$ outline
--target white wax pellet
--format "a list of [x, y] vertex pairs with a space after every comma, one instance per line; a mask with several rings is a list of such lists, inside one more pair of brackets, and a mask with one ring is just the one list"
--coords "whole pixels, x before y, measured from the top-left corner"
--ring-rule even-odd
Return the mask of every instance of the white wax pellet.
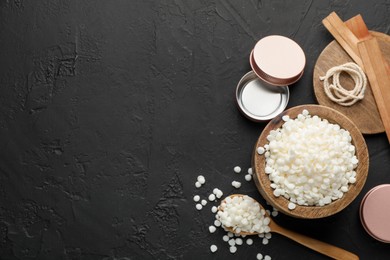
[[236, 238], [235, 241], [236, 245], [242, 245], [243, 244], [243, 240], [240, 238]]
[[230, 246], [234, 246], [236, 244], [235, 239], [234, 240], [233, 238], [229, 240], [228, 243]]
[[197, 202], [200, 200], [200, 196], [199, 195], [195, 195], [193, 198], [194, 201]]
[[216, 231], [216, 227], [214, 226], [209, 226], [209, 231], [210, 233], [214, 233]]
[[271, 257], [269, 255], [265, 255], [264, 258], [264, 260], [271, 260]]
[[240, 173], [241, 171], [241, 167], [237, 166], [234, 167], [234, 172], [236, 173]]
[[273, 210], [271, 214], [274, 218], [275, 217], [278, 215], [278, 211], [277, 210]]
[[201, 203], [204, 207], [207, 203], [207, 202], [204, 198], [202, 201], [201, 199]]
[[237, 181], [233, 181], [232, 184], [233, 187], [237, 188], [237, 189], [241, 187], [241, 183]]
[[346, 186], [342, 186], [340, 190], [345, 193], [346, 192], [348, 191], [348, 187]]
[[218, 210], [219, 209], [215, 206], [214, 205], [211, 209], [212, 213], [216, 213]]
[[259, 234], [258, 235], [259, 238], [264, 238], [265, 236], [265, 234], [263, 233], [261, 233]]
[[248, 174], [246, 175], [245, 176], [245, 180], [249, 182], [250, 181], [252, 180], [252, 175]]
[[273, 193], [275, 197], [279, 197], [280, 196], [282, 192], [281, 189], [275, 189], [273, 192]]
[[214, 194], [210, 194], [208, 198], [210, 202], [211, 201], [213, 201], [217, 198], [216, 197]]
[[200, 210], [204, 207], [202, 205], [198, 203], [197, 205], [196, 203], [196, 209], [199, 210]]
[[217, 247], [216, 245], [212, 245], [211, 244], [210, 249], [212, 253], [216, 252], [218, 248]]
[[248, 168], [248, 169], [247, 173], [251, 175], [253, 174], [253, 169], [252, 168]]
[[222, 239], [224, 240], [222, 241], [228, 242], [230, 238], [228, 237], [230, 236], [224, 235]]
[[215, 221], [214, 219], [214, 225], [218, 227], [219, 227], [221, 226], [221, 222], [220, 221], [216, 219]]
[[257, 152], [259, 155], [263, 155], [265, 152], [265, 148], [263, 147], [259, 147], [257, 148]]
[[204, 176], [203, 175], [199, 175], [197, 178], [197, 181], [201, 184], [203, 185], [205, 182], [206, 181]]
[[282, 120], [286, 122], [290, 119], [288, 115], [284, 115], [282, 118]]
[[234, 236], [235, 235], [231, 232], [228, 232], [227, 234], [229, 238], [230, 236], [230, 238]]
[[218, 188], [214, 188], [213, 190], [213, 194], [218, 198], [221, 198], [223, 196], [223, 192], [219, 189]]
[[196, 189], [197, 188], [200, 188], [202, 186], [200, 182], [197, 181], [195, 184]]
[[262, 244], [265, 245], [267, 245], [269, 241], [267, 238], [263, 238], [262, 240]]
[[288, 205], [288, 209], [290, 210], [294, 210], [296, 208], [296, 204], [292, 202], [289, 202]]
[[229, 248], [230, 252], [234, 254], [237, 250], [237, 247], [233, 246], [232, 246]]
[[247, 246], [248, 245], [252, 245], [253, 244], [253, 240], [250, 238], [249, 237], [246, 241]]
[[263, 255], [260, 253], [258, 253], [256, 257], [257, 259], [258, 260], [262, 260], [263, 259]]
[[272, 233], [266, 233], [265, 236], [265, 238], [270, 239], [271, 239], [272, 235]]

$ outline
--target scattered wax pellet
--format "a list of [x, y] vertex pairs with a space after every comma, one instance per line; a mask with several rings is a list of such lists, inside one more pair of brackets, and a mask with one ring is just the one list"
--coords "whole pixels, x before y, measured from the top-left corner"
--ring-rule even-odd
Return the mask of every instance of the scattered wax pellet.
[[212, 213], [216, 213], [218, 210], [219, 209], [215, 206], [214, 205], [211, 209]]
[[200, 200], [200, 196], [199, 195], [195, 195], [193, 198], [194, 201], [197, 202]]
[[200, 188], [202, 186], [200, 182], [196, 181], [198, 182], [195, 182], [195, 186], [196, 188]]
[[265, 236], [265, 238], [270, 239], [271, 239], [272, 235], [272, 233], [266, 233]]
[[228, 232], [227, 234], [229, 238], [230, 236], [230, 238], [234, 236], [235, 235], [231, 232]]
[[209, 226], [209, 231], [210, 233], [214, 233], [216, 231], [216, 227], [214, 226]]
[[204, 207], [202, 205], [198, 203], [197, 205], [196, 203], [196, 209], [199, 210], [200, 210]]
[[241, 183], [237, 181], [233, 181], [232, 184], [233, 187], [237, 188], [237, 189], [241, 187]]
[[197, 181], [201, 184], [203, 185], [206, 181], [204, 176], [203, 175], [199, 175], [197, 178]]
[[269, 255], [265, 255], [264, 260], [271, 260], [271, 257]]
[[214, 188], [213, 191], [213, 193], [218, 199], [222, 197], [223, 193], [220, 189], [216, 188]]
[[237, 250], [237, 247], [233, 246], [232, 246], [229, 248], [230, 252], [234, 254]]
[[240, 173], [241, 171], [241, 167], [237, 166], [234, 167], [234, 172], [236, 173]]
[[213, 201], [217, 198], [216, 197], [214, 194], [210, 194], [208, 198], [210, 202], [211, 201]]
[[256, 257], [257, 259], [258, 260], [262, 260], [263, 259], [263, 255], [260, 253], [258, 253]]
[[248, 174], [246, 175], [245, 176], [245, 180], [249, 182], [250, 181], [252, 180], [252, 175]]
[[207, 202], [204, 198], [201, 202], [201, 203], [204, 207], [207, 203]]
[[233, 238], [229, 240], [228, 243], [230, 246], [234, 246], [236, 244], [235, 239], [234, 240]]
[[240, 238], [236, 238], [235, 241], [236, 245], [242, 245], [243, 244], [243, 240]]
[[248, 245], [252, 245], [253, 244], [253, 240], [250, 238], [249, 237], [246, 241], [247, 246]]
[[248, 169], [247, 173], [251, 175], [253, 174], [253, 169], [252, 168], [248, 168]]
[[216, 245], [212, 245], [211, 244], [210, 249], [212, 253], [216, 252], [218, 248], [217, 247]]
[[224, 235], [222, 239], [224, 240], [222, 241], [228, 242], [230, 238], [229, 237], [228, 235]]
[[267, 245], [269, 241], [268, 239], [264, 237], [262, 240], [262, 244], [265, 245]]
[[214, 223], [215, 226], [220, 227], [221, 226], [221, 222], [219, 220], [215, 220]]

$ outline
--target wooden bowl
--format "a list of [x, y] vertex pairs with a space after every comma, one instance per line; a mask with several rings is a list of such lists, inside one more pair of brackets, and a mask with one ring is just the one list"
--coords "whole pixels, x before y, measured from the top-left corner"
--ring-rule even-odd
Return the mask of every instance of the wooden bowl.
[[[287, 215], [298, 218], [313, 219], [326, 217], [338, 213], [346, 207], [355, 199], [362, 189], [365, 183], [368, 174], [369, 160], [368, 150], [364, 139], [360, 131], [352, 121], [341, 113], [331, 108], [319, 105], [301, 105], [287, 110], [282, 113], [269, 122], [261, 134], [254, 148], [252, 161], [254, 172], [254, 179], [257, 187], [264, 199], [281, 212]], [[257, 147], [263, 146], [268, 143], [267, 137], [270, 131], [281, 127], [284, 122], [281, 118], [286, 115], [293, 119], [305, 109], [313, 116], [316, 115], [323, 119], [327, 119], [331, 123], [337, 123], [342, 128], [349, 131], [352, 138], [352, 143], [356, 149], [356, 156], [359, 160], [356, 170], [356, 182], [353, 184], [349, 184], [349, 189], [340, 200], [338, 199], [325, 206], [301, 206], [297, 204], [295, 209], [291, 210], [288, 209], [289, 200], [281, 196], [276, 198], [273, 194], [273, 190], [270, 186], [271, 182], [268, 176], [265, 172], [265, 156], [257, 154]]]

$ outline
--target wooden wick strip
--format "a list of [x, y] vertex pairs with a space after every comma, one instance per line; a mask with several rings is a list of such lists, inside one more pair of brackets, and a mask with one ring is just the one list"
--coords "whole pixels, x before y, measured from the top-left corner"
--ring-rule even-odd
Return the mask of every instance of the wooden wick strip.
[[333, 12], [322, 21], [323, 24], [334, 37], [341, 46], [356, 63], [364, 70], [363, 62], [362, 62], [357, 48], [357, 44], [359, 40], [357, 38], [351, 31], [338, 16], [335, 12]]
[[370, 82], [371, 88], [374, 95], [375, 99], [386, 133], [387, 137], [390, 143], [390, 88], [389, 90], [390, 82], [390, 78], [389, 74], [387, 74], [385, 62], [377, 41], [375, 37], [362, 41], [358, 44], [358, 48], [363, 61], [365, 66], [367, 76]]

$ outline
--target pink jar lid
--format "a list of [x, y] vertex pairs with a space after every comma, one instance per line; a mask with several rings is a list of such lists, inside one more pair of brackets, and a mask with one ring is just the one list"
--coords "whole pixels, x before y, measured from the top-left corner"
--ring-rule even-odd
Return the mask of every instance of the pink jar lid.
[[296, 42], [289, 38], [278, 35], [272, 35], [263, 38], [257, 42], [250, 56], [250, 63], [253, 70], [256, 74], [258, 76], [265, 81], [273, 85], [287, 85], [292, 84], [299, 80], [303, 73], [306, 62], [305, 54], [300, 46]]
[[363, 226], [369, 235], [381, 242], [390, 243], [390, 184], [383, 184], [373, 188], [366, 194], [361, 203], [360, 210], [360, 218]]

